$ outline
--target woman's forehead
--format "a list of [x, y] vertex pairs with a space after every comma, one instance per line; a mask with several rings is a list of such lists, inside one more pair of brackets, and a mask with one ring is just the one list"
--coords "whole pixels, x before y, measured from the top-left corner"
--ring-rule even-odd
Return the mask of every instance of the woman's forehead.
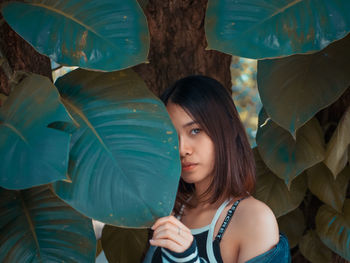
[[184, 126], [188, 126], [189, 122], [193, 124], [197, 122], [194, 119], [184, 108], [177, 104], [172, 103], [168, 103], [166, 107], [169, 115], [175, 126], [179, 125]]

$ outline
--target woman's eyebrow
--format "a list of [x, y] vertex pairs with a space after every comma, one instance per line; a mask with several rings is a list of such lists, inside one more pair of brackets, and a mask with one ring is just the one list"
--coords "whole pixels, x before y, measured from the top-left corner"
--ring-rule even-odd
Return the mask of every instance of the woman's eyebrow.
[[191, 126], [195, 124], [197, 124], [199, 123], [195, 121], [191, 121], [183, 125], [183, 129], [184, 128]]

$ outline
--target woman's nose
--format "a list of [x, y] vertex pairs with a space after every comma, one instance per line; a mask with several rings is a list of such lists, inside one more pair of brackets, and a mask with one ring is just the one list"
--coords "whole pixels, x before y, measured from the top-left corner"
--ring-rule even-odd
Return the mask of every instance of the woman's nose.
[[189, 142], [184, 138], [179, 138], [179, 145], [180, 157], [184, 158], [184, 157], [192, 154], [193, 150]]

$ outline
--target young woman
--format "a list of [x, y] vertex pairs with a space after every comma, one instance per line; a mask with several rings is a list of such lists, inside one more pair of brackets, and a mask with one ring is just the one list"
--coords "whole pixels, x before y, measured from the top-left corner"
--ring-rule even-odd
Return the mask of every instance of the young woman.
[[229, 92], [217, 81], [208, 77], [200, 76], [191, 76], [178, 81], [161, 96], [179, 136], [179, 146], [182, 169], [181, 177], [173, 215], [158, 219], [152, 227], [154, 231], [153, 236], [150, 241], [151, 247], [145, 261], [156, 262], [250, 262], [290, 262], [290, 253], [287, 239], [284, 235], [280, 235], [275, 217], [269, 207], [251, 196], [254, 189], [255, 179], [254, 158], [243, 127]]

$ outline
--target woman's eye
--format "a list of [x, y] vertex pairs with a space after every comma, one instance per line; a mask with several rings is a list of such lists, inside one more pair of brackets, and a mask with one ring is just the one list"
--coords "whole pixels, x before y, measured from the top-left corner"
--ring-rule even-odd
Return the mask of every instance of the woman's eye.
[[191, 130], [191, 134], [194, 135], [200, 133], [200, 129], [198, 128], [193, 129]]

